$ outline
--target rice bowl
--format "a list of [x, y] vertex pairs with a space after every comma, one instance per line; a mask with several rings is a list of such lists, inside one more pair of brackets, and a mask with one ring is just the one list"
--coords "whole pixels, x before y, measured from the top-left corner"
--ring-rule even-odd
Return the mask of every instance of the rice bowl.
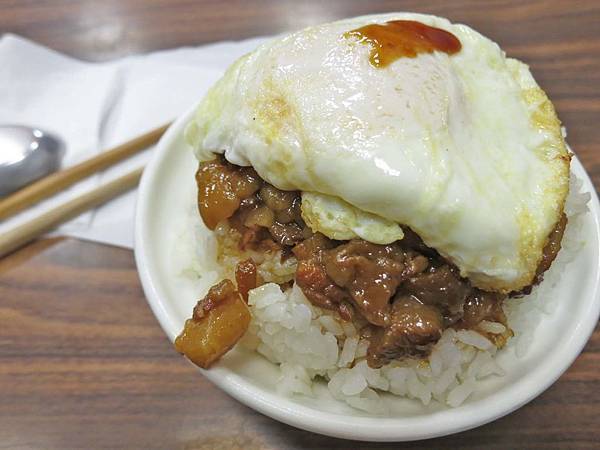
[[[568, 340], [567, 330], [579, 318], [573, 310], [586, 288], [597, 294], [598, 264], [573, 272], [569, 265], [584, 256], [597, 259], [597, 230], [590, 228], [592, 194], [565, 140], [565, 134], [551, 100], [536, 82], [526, 64], [507, 56], [497, 44], [469, 27], [434, 16], [407, 12], [357, 17], [313, 26], [267, 42], [235, 61], [206, 94], [185, 127], [184, 138], [198, 162], [194, 177], [197, 187], [178, 200], [180, 224], [163, 210], [158, 222], [169, 237], [165, 261], [180, 298], [186, 283], [197, 301], [183, 304], [189, 314], [174, 342], [175, 350], [204, 370], [228, 364], [283, 400], [362, 419], [340, 426], [338, 418], [329, 415], [322, 425], [307, 417], [303, 408], [275, 415], [330, 434], [378, 440], [406, 439], [458, 430], [514, 408], [535, 389], [498, 399], [496, 393], [523, 387], [527, 365], [544, 366]], [[467, 412], [480, 402], [488, 404], [479, 417], [450, 414], [451, 409]], [[453, 418], [428, 430], [422, 426], [445, 416]], [[386, 428], [394, 417], [402, 417], [399, 428]], [[351, 433], [353, 422], [363, 426], [360, 436]], [[269, 376], [258, 369], [267, 363]], [[171, 138], [181, 146], [181, 135]]]

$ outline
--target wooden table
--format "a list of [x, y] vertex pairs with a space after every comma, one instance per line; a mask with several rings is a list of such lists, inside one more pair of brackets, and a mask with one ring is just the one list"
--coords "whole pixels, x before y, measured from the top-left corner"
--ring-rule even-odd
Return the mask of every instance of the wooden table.
[[[353, 448], [579, 448], [600, 446], [600, 334], [597, 329], [581, 356], [557, 383], [533, 402], [504, 418], [480, 428], [449, 437], [410, 444], [364, 444], [323, 437], [282, 425], [234, 401], [207, 381], [172, 349], [149, 309], [139, 283], [131, 251], [66, 239], [41, 240], [0, 261], [0, 448], [90, 448], [281, 449], [304, 448], [332, 449]], [[600, 173], [600, 2], [594, 1], [376, 1], [206, 1], [132, 0], [32, 1], [0, 0], [0, 30], [17, 33], [63, 52], [86, 60], [105, 60], [137, 52], [267, 34], [342, 17], [373, 12], [409, 10], [439, 14], [470, 25], [500, 43], [509, 55], [523, 59], [553, 100], [569, 132], [569, 141], [599, 188]]]

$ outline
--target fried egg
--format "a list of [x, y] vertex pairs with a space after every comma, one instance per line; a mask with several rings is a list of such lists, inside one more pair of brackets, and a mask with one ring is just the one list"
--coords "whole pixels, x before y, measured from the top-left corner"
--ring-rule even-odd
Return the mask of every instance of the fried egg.
[[[548, 237], [561, 216], [568, 189], [570, 159], [553, 106], [536, 83], [526, 65], [505, 55], [498, 45], [467, 26], [429, 15], [401, 13], [367, 16], [311, 27], [265, 44], [232, 65], [202, 101], [185, 134], [200, 160], [212, 159], [215, 153], [223, 153], [231, 163], [254, 167], [260, 176], [279, 189], [303, 191], [303, 216], [310, 227], [338, 240], [358, 236], [378, 244], [403, 238], [400, 225], [412, 228], [427, 244], [457, 266], [463, 276], [482, 289], [507, 292], [519, 289], [531, 283]], [[352, 31], [370, 24], [384, 24], [393, 20], [410, 20], [448, 31], [460, 41], [460, 50], [451, 54], [437, 51], [399, 58], [382, 68], [372, 63], [373, 43], [361, 41]]]

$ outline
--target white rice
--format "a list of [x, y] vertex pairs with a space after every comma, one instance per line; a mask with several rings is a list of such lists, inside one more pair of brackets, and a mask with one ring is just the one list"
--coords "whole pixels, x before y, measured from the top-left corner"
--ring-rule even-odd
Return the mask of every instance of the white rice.
[[[366, 362], [367, 341], [361, 340], [353, 324], [340, 320], [336, 314], [313, 306], [296, 285], [283, 293], [277, 284], [268, 283], [249, 292], [249, 304], [253, 317], [249, 331], [241, 343], [255, 350], [280, 367], [281, 377], [278, 389], [285, 394], [312, 396], [315, 378], [326, 380], [331, 395], [357, 409], [374, 414], [386, 414], [386, 407], [380, 396], [384, 392], [417, 400], [426, 405], [434, 400], [455, 408], [477, 390], [482, 379], [504, 375], [504, 371], [496, 361], [497, 347], [483, 335], [471, 330], [446, 330], [428, 358], [420, 361], [408, 360], [394, 362], [380, 369], [371, 369]], [[514, 346], [517, 357], [523, 356], [532, 340], [535, 329], [545, 313], [551, 313], [557, 300], [552, 293], [566, 264], [573, 260], [583, 244], [580, 237], [581, 216], [587, 209], [590, 194], [581, 192], [582, 182], [571, 173], [570, 192], [565, 209], [569, 220], [558, 257], [544, 276], [544, 280], [529, 296], [506, 300], [504, 307], [510, 328], [515, 333], [506, 346]], [[224, 273], [216, 262], [217, 253], [213, 235], [198, 231], [196, 248], [200, 250], [191, 271], [216, 280]], [[499, 323], [484, 321], [478, 328], [489, 335], [501, 335], [507, 331], [505, 326]]]

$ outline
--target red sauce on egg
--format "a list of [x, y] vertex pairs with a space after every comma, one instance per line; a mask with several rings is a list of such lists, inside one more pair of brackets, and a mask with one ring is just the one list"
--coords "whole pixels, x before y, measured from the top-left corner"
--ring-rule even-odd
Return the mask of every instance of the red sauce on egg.
[[421, 53], [431, 53], [435, 51], [439, 51], [449, 54], [454, 54], [461, 50], [462, 46], [458, 38], [451, 33], [442, 29], [429, 26], [420, 22], [408, 20], [395, 20], [380, 24], [370, 24], [345, 33], [345, 37], [357, 37], [359, 42], [371, 45], [370, 61], [373, 66], [380, 68], [385, 67], [402, 57], [415, 57]]

